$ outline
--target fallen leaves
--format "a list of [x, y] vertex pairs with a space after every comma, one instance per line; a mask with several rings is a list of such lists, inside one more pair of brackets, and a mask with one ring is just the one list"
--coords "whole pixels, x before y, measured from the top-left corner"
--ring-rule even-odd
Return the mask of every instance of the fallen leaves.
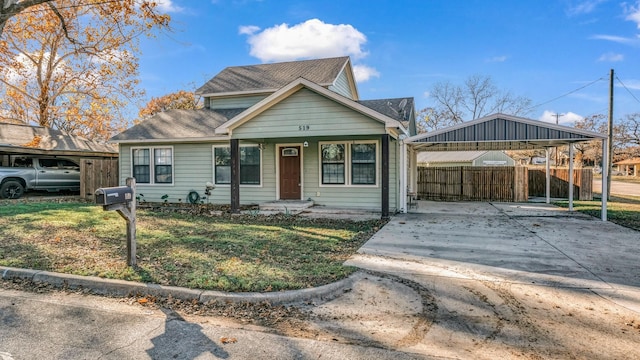
[[237, 343], [237, 338], [233, 337], [222, 337], [221, 336], [220, 341], [222, 344]]

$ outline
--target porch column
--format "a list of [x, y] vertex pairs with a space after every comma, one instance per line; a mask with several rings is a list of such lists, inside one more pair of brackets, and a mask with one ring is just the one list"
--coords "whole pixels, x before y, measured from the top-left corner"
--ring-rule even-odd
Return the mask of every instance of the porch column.
[[382, 202], [381, 216], [384, 220], [389, 218], [389, 155], [389, 134], [385, 134], [381, 136], [382, 166], [382, 179], [381, 204]]
[[546, 203], [550, 205], [550, 153], [549, 148], [545, 148], [546, 160], [545, 159], [546, 173], [546, 185], [545, 189], [546, 197]]
[[602, 189], [601, 194], [602, 192], [601, 219], [603, 221], [607, 221], [607, 209], [608, 185], [607, 187], [608, 180], [607, 175], [608, 177], [608, 170], [610, 166], [608, 160], [608, 143], [607, 139], [603, 139], [602, 142]]
[[569, 179], [569, 212], [573, 211], [573, 207], [574, 187], [574, 178], [573, 169], [574, 147], [573, 143], [570, 143], [569, 146], [569, 175], [568, 173]]
[[239, 201], [240, 193], [239, 189], [240, 181], [240, 162], [239, 139], [231, 139], [230, 144], [230, 155], [231, 177], [231, 199], [230, 203], [231, 209], [231, 213], [236, 214], [240, 212], [240, 199]]
[[400, 206], [403, 213], [407, 213], [407, 181], [408, 165], [407, 167], [408, 148], [407, 144], [404, 143], [404, 139], [400, 139], [400, 176], [400, 189], [399, 193], [400, 199]]

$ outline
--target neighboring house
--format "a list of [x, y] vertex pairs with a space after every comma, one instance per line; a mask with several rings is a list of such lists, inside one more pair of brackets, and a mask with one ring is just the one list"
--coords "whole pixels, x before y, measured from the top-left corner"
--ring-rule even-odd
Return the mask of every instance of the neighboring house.
[[44, 127], [6, 123], [0, 123], [0, 166], [8, 166], [10, 157], [30, 155], [49, 156], [60, 156], [77, 159], [82, 158], [114, 158], [118, 156], [118, 151], [116, 147], [110, 144], [102, 143], [66, 134], [61, 131]]
[[640, 176], [640, 158], [631, 158], [619, 161], [613, 164], [617, 166], [618, 171], [625, 175], [629, 175], [633, 176], [638, 177]]
[[223, 70], [196, 91], [204, 100], [205, 108], [201, 110], [170, 110], [156, 115], [110, 139], [119, 144], [121, 184], [128, 177], [136, 177], [137, 190], [148, 201], [159, 201], [164, 195], [168, 202], [185, 202], [192, 190], [203, 196], [207, 182], [216, 185], [206, 202], [231, 205], [232, 212], [239, 211], [239, 205], [291, 200], [312, 200], [316, 205], [377, 210], [385, 216], [400, 209], [401, 138], [415, 134], [415, 112], [413, 98], [384, 99], [363, 101], [359, 99], [351, 62], [348, 57], [231, 67]]
[[442, 167], [465, 166], [515, 166], [515, 161], [510, 157], [501, 151], [453, 151], [451, 152], [439, 151], [433, 152], [421, 152], [417, 154], [417, 160], [418, 166], [427, 167]]

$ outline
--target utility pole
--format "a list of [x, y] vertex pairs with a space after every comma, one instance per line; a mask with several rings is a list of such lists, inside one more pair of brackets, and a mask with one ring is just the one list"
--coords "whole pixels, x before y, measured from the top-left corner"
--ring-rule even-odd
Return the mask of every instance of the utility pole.
[[[558, 149], [559, 148], [555, 147], [555, 162], [556, 170], [558, 167]], [[556, 119], [556, 125], [560, 124], [559, 123], [559, 117], [563, 116], [566, 114], [561, 114], [555, 113], [557, 114], [551, 114], [552, 117], [553, 115]]]
[[[613, 81], [614, 77], [614, 69], [611, 69], [610, 72], [609, 97], [609, 103], [608, 126], [608, 149], [607, 174], [607, 200], [610, 199], [611, 181], [611, 173], [613, 153], [613, 111], [614, 89], [614, 85]], [[605, 170], [603, 168], [603, 173]]]

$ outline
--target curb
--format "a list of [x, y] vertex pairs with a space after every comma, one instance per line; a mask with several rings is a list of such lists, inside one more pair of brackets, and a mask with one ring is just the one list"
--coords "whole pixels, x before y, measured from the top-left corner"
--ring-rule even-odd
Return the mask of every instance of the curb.
[[306, 289], [264, 293], [253, 292], [243, 293], [233, 293], [218, 291], [202, 290], [121, 280], [107, 279], [91, 276], [84, 276], [51, 272], [38, 270], [24, 269], [0, 266], [1, 280], [11, 280], [18, 279], [27, 280], [37, 283], [49, 284], [56, 288], [87, 289], [93, 294], [122, 296], [149, 295], [166, 298], [170, 297], [183, 300], [196, 300], [202, 303], [216, 302], [237, 303], [247, 302], [252, 303], [268, 302], [274, 305], [292, 304], [313, 301], [325, 301], [334, 298], [350, 289], [354, 283], [364, 278], [365, 274], [360, 270], [346, 278], [326, 285]]

